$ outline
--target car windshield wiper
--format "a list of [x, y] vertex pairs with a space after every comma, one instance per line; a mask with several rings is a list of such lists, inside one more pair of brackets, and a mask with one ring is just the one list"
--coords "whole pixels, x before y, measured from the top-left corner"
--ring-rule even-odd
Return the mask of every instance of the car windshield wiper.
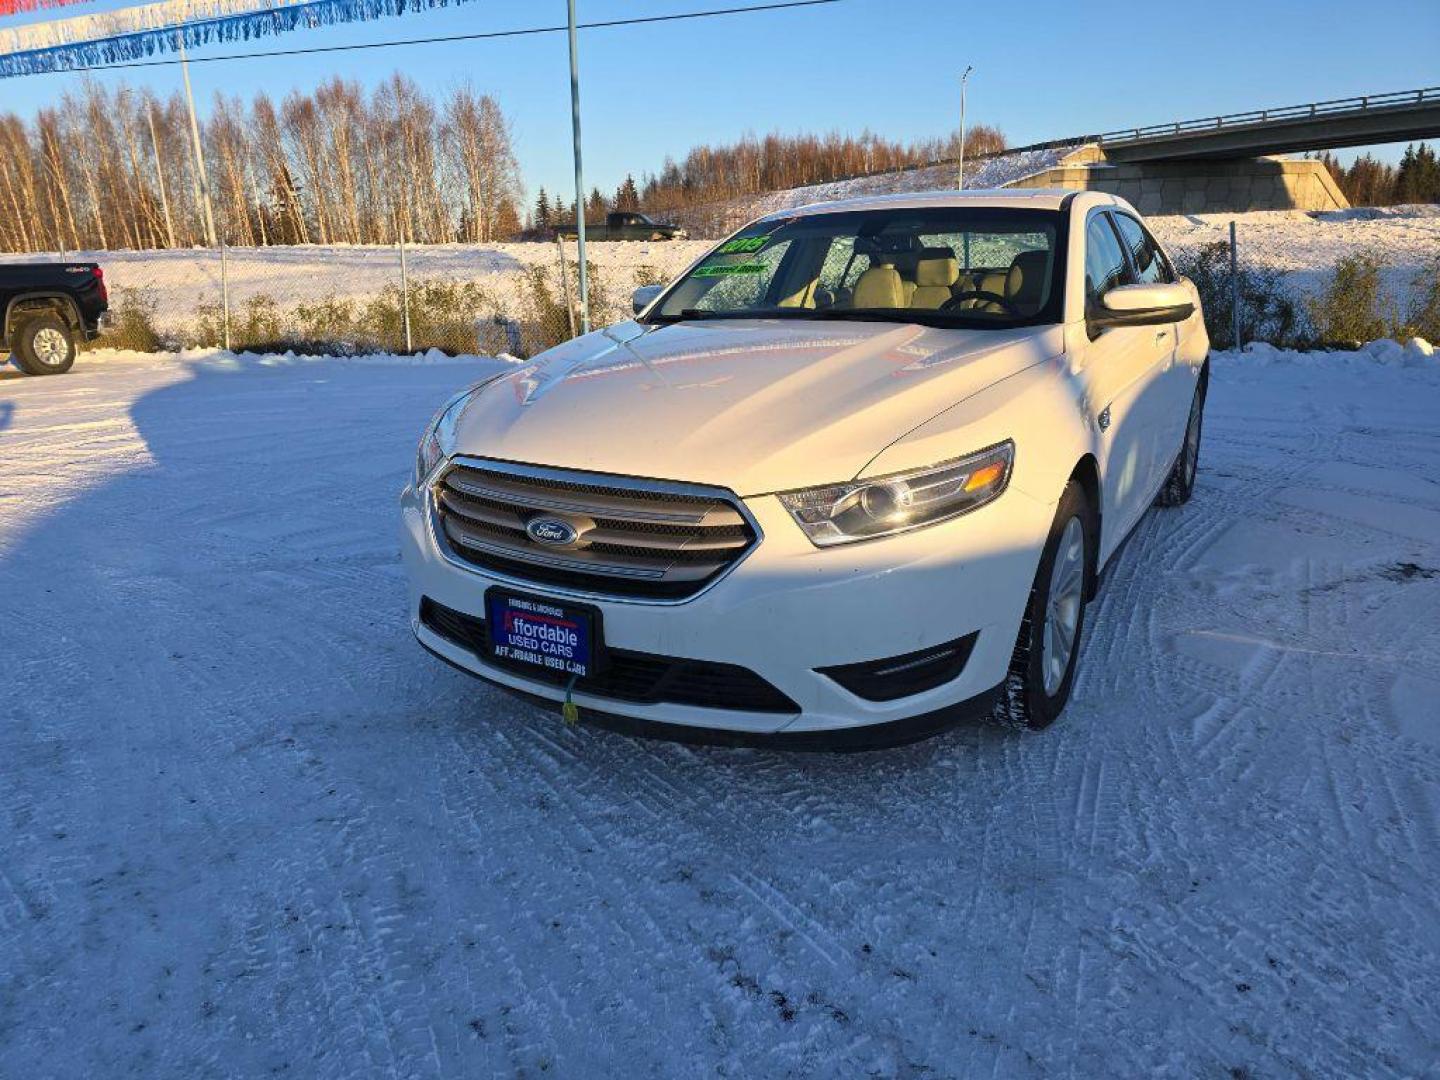
[[651, 317], [648, 322], [663, 324], [685, 321], [696, 321], [726, 319], [750, 319], [768, 317], [763, 313], [736, 310], [728, 311], [708, 311], [695, 308], [686, 308], [675, 314], [657, 314]]
[[747, 310], [707, 311], [687, 307], [678, 313], [652, 316], [647, 322], [663, 325], [684, 321], [780, 319], [814, 321], [850, 321], [908, 323], [943, 328], [1009, 329], [1013, 322], [973, 316], [960, 312], [943, 312], [938, 310], [901, 308], [888, 309], [872, 308], [857, 309], [851, 308], [778, 308]]

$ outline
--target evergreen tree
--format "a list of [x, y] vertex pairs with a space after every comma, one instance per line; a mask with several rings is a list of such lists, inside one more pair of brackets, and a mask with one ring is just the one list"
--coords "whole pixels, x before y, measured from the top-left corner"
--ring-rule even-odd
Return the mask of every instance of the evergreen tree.
[[640, 200], [639, 193], [632, 175], [627, 174], [626, 178], [617, 190], [614, 200], [614, 208], [618, 211], [637, 211], [640, 206]]
[[1423, 203], [1440, 202], [1440, 164], [1434, 151], [1425, 142], [1417, 146], [1413, 145], [1407, 147], [1395, 176], [1395, 201], [1401, 203]]
[[604, 196], [598, 188], [593, 188], [586, 204], [586, 222], [602, 222], [608, 210], [608, 204]]
[[534, 214], [534, 227], [538, 230], [544, 232], [549, 230], [552, 226], [552, 209], [545, 189], [540, 187]]

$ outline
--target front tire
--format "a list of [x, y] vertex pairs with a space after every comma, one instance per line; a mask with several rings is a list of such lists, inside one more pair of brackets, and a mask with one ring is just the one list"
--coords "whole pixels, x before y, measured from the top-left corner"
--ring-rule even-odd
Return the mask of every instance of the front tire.
[[30, 375], [47, 375], [67, 373], [73, 365], [77, 351], [73, 335], [66, 323], [56, 315], [42, 314], [25, 320], [16, 330], [12, 344], [15, 359], [21, 370]]
[[1069, 698], [1083, 638], [1086, 602], [1091, 592], [1095, 544], [1094, 514], [1082, 487], [1072, 479], [1065, 488], [1039, 564], [996, 713], [1003, 722], [1038, 730], [1047, 727], [1059, 717]]

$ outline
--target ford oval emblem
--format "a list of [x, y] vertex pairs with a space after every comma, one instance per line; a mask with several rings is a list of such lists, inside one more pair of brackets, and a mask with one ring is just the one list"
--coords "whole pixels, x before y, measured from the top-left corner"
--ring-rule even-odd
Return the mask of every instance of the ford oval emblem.
[[579, 535], [577, 529], [566, 521], [554, 517], [543, 516], [533, 518], [526, 523], [525, 530], [531, 540], [549, 546], [562, 547], [574, 545]]

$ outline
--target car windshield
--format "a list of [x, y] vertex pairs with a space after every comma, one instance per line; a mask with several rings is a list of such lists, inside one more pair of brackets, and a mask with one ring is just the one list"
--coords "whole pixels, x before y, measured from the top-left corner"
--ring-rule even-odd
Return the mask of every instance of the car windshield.
[[680, 279], [646, 317], [652, 323], [725, 318], [853, 319], [999, 328], [1060, 321], [1059, 213], [1052, 210], [952, 207], [873, 210], [773, 217], [757, 222], [722, 243]]

